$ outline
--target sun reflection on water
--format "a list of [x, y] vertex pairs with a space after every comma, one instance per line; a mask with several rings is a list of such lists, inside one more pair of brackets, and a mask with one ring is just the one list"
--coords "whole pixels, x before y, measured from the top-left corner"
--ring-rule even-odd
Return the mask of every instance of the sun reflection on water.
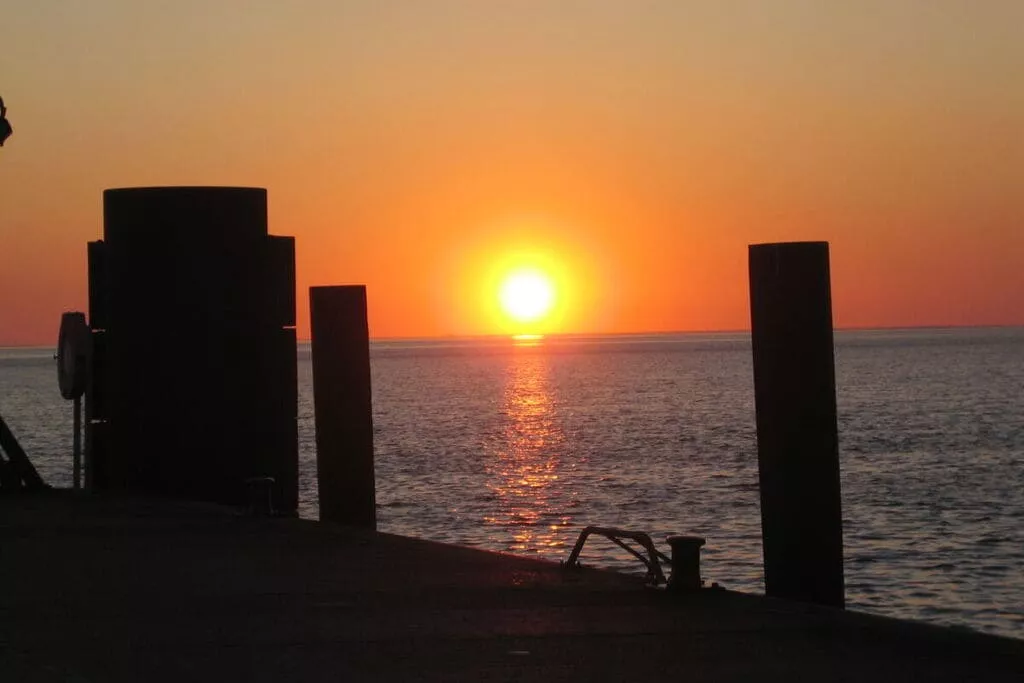
[[513, 346], [517, 348], [535, 347], [540, 346], [544, 339], [544, 336], [539, 334], [517, 334], [512, 336]]
[[565, 527], [573, 521], [568, 511], [572, 506], [561, 478], [564, 474], [560, 461], [566, 437], [559, 423], [556, 404], [551, 387], [549, 360], [544, 354], [524, 348], [510, 356], [502, 405], [504, 423], [501, 438], [487, 455], [488, 487], [497, 500], [496, 513], [483, 519], [493, 530], [493, 537], [509, 551], [547, 555], [564, 555], [566, 543]]

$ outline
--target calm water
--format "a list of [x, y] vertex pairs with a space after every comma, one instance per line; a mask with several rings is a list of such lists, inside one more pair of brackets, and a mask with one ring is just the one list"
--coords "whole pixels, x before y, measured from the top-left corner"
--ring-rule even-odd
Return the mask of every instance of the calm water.
[[[566, 557], [582, 525], [601, 524], [646, 530], [659, 541], [672, 532], [706, 535], [704, 577], [735, 589], [763, 591], [750, 349], [746, 334], [550, 339], [533, 346], [498, 340], [451, 342], [380, 342], [373, 349], [378, 516], [381, 530], [558, 560]], [[852, 608], [1024, 637], [1024, 328], [850, 332], [837, 334], [836, 351], [848, 601]], [[70, 404], [59, 399], [50, 349], [0, 349], [0, 409], [47, 481], [58, 486], [70, 485]], [[300, 350], [301, 514], [317, 516], [309, 347]], [[583, 562], [631, 571], [641, 569], [635, 560], [605, 540], [591, 539]]]

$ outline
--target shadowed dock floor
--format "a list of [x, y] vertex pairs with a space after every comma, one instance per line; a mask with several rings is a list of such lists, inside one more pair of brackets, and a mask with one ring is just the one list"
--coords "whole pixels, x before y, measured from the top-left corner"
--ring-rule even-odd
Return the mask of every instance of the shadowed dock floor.
[[347, 680], [550, 681], [721, 680], [1024, 681], [1024, 642], [718, 591], [679, 596], [644, 588], [636, 578], [598, 571], [566, 571], [551, 563], [298, 520], [245, 517], [215, 506], [133, 499], [101, 499], [64, 493], [0, 497], [0, 681], [343, 681]]

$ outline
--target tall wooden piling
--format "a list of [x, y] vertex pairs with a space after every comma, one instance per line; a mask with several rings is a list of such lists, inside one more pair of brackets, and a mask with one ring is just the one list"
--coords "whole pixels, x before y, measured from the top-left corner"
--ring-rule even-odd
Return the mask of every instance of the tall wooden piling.
[[766, 595], [840, 607], [844, 605], [842, 529], [828, 244], [823, 241], [750, 245], [749, 266], [754, 376]]
[[311, 345], [315, 409], [320, 520], [372, 529], [376, 527], [371, 385], [366, 287], [354, 286], [310, 287]]

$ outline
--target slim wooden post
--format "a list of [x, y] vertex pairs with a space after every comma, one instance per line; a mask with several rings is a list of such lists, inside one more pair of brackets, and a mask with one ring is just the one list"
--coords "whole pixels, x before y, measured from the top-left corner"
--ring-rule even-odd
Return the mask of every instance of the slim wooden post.
[[749, 260], [753, 359], [766, 595], [840, 607], [844, 607], [842, 528], [828, 243], [824, 241], [750, 245]]
[[315, 413], [320, 520], [376, 529], [372, 415], [366, 286], [310, 287], [311, 343]]

